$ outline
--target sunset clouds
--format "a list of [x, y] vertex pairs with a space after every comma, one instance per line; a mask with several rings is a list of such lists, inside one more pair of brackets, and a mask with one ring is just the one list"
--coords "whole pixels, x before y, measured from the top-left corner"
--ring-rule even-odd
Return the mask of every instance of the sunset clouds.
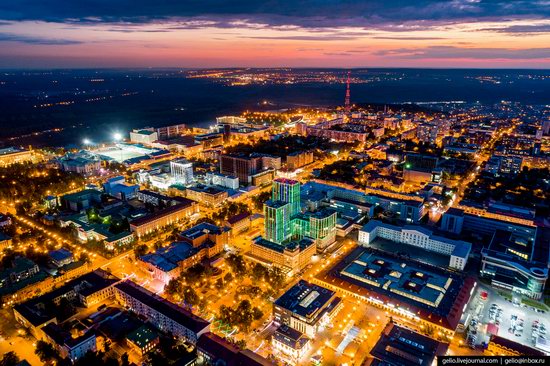
[[355, 67], [362, 66], [428, 67], [525, 67], [546, 68], [550, 67], [550, 1], [496, 1], [484, 0], [420, 1], [243, 1], [198, 1], [153, 1], [135, 0], [57, 1], [19, 0], [0, 3], [0, 67], [164, 67], [297, 66]]

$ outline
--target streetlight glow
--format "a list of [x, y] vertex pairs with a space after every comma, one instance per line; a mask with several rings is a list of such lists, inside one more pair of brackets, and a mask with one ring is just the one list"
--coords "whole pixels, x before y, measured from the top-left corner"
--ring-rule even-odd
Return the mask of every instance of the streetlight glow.
[[122, 140], [122, 134], [117, 132], [118, 133], [114, 133], [113, 136], [114, 140], [118, 141]]

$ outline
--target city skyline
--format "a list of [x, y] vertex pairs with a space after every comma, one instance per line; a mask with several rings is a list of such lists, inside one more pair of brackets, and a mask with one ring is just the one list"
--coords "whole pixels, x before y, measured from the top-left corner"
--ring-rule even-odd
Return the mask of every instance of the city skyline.
[[175, 3], [170, 1], [130, 3], [123, 1], [91, 4], [27, 1], [0, 5], [0, 68], [161, 67], [381, 67], [470, 68], [547, 68], [550, 64], [550, 28], [548, 4], [543, 1], [508, 1], [453, 0], [449, 1], [421, 1], [411, 5], [403, 1], [289, 2], [274, 1], [267, 4], [244, 1], [228, 4], [218, 1]]

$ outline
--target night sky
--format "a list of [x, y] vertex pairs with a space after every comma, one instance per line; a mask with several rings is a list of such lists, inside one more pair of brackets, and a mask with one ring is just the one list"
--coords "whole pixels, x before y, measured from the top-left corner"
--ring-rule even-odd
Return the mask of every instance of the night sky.
[[427, 67], [546, 68], [550, 67], [550, 1], [470, 0], [439, 1], [435, 0], [361, 1], [307, 0], [303, 1], [209, 0], [148, 1], [142, 0], [0, 0], [0, 68], [98, 67], [269, 67], [273, 66], [322, 67]]

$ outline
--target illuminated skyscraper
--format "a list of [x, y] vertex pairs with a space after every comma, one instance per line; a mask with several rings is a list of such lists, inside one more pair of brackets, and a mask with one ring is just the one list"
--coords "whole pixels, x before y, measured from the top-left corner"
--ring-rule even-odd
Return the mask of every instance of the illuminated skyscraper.
[[282, 178], [273, 180], [272, 193], [272, 200], [285, 202], [290, 204], [290, 216], [294, 216], [300, 212], [300, 182], [295, 180], [288, 179]]
[[268, 200], [264, 205], [265, 234], [265, 238], [268, 240], [279, 244], [290, 238], [290, 204], [286, 202], [280, 201]]

